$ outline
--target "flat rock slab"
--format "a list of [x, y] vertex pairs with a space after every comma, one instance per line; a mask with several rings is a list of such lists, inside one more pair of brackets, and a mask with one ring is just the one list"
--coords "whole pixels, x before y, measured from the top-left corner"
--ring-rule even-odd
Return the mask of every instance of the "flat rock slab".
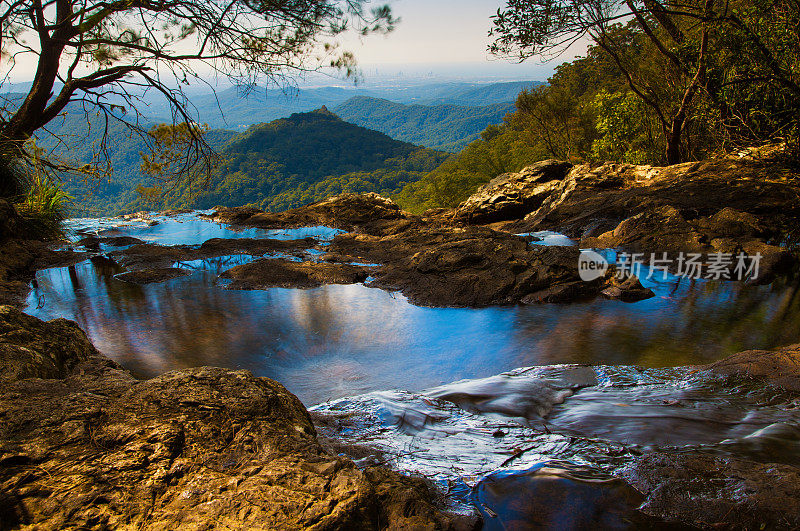
[[220, 278], [233, 280], [228, 289], [266, 289], [278, 287], [285, 288], [311, 288], [318, 287], [324, 284], [352, 284], [362, 282], [367, 279], [370, 274], [369, 268], [347, 264], [314, 262], [297, 262], [281, 259], [260, 259], [253, 262], [237, 266], [223, 273]]
[[158, 268], [152, 269], [130, 271], [116, 275], [115, 278], [122, 281], [137, 284], [145, 284], [166, 282], [166, 281], [190, 275], [193, 271], [179, 268]]

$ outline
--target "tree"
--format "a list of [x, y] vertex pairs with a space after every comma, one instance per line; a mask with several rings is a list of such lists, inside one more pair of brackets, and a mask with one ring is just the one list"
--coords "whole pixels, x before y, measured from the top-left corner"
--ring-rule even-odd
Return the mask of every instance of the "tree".
[[[350, 28], [363, 34], [391, 31], [395, 21], [388, 6], [366, 9], [367, 0], [0, 0], [0, 53], [6, 83], [12, 70], [24, 61], [36, 61], [36, 70], [29, 90], [16, 99], [8, 97], [0, 109], [0, 160], [30, 162], [29, 144], [34, 135], [67, 109], [101, 115], [107, 127], [111, 120], [121, 120], [151, 146], [168, 136], [162, 127], [154, 137], [140, 125], [142, 97], [152, 91], [169, 101], [174, 124], [180, 126], [175, 136], [188, 139], [179, 164], [161, 162], [178, 176], [209, 162], [209, 150], [195, 122], [184, 88], [204, 76], [221, 76], [250, 91], [261, 80], [285, 86], [291, 74], [331, 66], [353, 74], [355, 63], [353, 55], [338, 48], [335, 37]], [[52, 169], [97, 174], [98, 164], [76, 168], [52, 159], [42, 162]], [[15, 187], [3, 175], [0, 190], [6, 193]]]
[[[710, 100], [723, 117], [729, 116], [742, 101], [732, 101], [732, 83], [747, 93], [758, 83], [766, 83], [773, 88], [780, 87], [781, 97], [796, 102], [787, 106], [794, 109], [800, 96], [797, 65], [799, 0], [759, 0], [755, 2], [740, 0], [686, 0], [681, 2], [652, 0], [509, 0], [505, 8], [493, 16], [495, 41], [491, 48], [494, 53], [512, 55], [522, 60], [534, 55], [556, 54], [578, 40], [588, 37], [611, 58], [625, 78], [631, 92], [643, 101], [660, 123], [664, 145], [664, 161], [671, 164], [688, 158], [686, 129], [703, 98]], [[727, 79], [724, 73], [733, 67], [738, 73], [735, 80]]]

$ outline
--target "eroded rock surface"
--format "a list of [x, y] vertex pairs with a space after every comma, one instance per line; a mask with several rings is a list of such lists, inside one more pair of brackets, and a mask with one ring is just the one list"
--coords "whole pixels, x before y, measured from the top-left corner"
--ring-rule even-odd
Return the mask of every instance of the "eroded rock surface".
[[486, 228], [472, 227], [460, 228], [418, 225], [410, 229], [383, 236], [351, 233], [337, 236], [331, 244], [331, 250], [348, 256], [357, 256], [367, 261], [384, 264], [373, 275], [371, 286], [400, 291], [413, 303], [430, 306], [481, 306], [541, 302], [560, 302], [596, 296], [601, 290], [606, 279], [589, 282], [581, 281], [578, 271], [579, 250], [574, 247], [551, 247], [531, 246], [524, 238]]
[[[148, 381], [137, 381], [113, 362], [99, 355], [76, 325], [63, 320], [44, 323], [7, 307], [0, 309], [4, 380], [0, 395], [0, 520], [4, 529], [33, 525], [39, 529], [90, 528], [148, 529], [202, 528], [295, 529], [446, 529], [471, 528], [475, 522], [450, 516], [433, 507], [428, 484], [385, 470], [359, 470], [350, 460], [326, 453], [316, 440], [314, 427], [303, 405], [279, 383], [241, 371], [205, 367], [170, 372]], [[12, 367], [6, 363], [9, 352], [27, 360]]]
[[786, 178], [786, 169], [773, 161], [738, 160], [721, 158], [666, 167], [639, 166], [627, 164], [583, 164], [570, 167], [556, 161], [544, 161], [514, 174], [505, 174], [488, 183], [454, 211], [453, 220], [481, 224], [496, 223], [506, 230], [519, 233], [543, 230], [555, 230], [581, 240], [580, 247], [620, 247], [626, 251], [645, 253], [644, 261], [649, 261], [650, 253], [720, 253], [761, 255], [761, 281], [767, 281], [784, 272], [795, 261], [789, 251], [780, 244], [800, 221], [800, 189], [795, 182]]

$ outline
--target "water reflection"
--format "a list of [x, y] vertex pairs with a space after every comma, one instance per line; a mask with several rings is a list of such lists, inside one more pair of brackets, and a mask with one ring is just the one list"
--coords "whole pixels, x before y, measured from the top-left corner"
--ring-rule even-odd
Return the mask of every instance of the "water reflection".
[[384, 389], [420, 390], [461, 379], [491, 376], [516, 367], [546, 364], [579, 363], [657, 367], [709, 362], [742, 349], [775, 347], [800, 341], [800, 298], [796, 285], [750, 286], [738, 283], [690, 282], [673, 278], [666, 282], [645, 281], [658, 296], [635, 304], [601, 300], [578, 304], [474, 309], [421, 308], [408, 304], [403, 297], [361, 285], [327, 286], [311, 290], [228, 291], [215, 283], [218, 272], [237, 262], [235, 257], [224, 257], [214, 262], [191, 264], [196, 270], [192, 275], [163, 283], [141, 286], [122, 282], [113, 277], [122, 270], [112, 262], [101, 257], [70, 267], [39, 271], [27, 312], [42, 318], [68, 317], [78, 322], [100, 350], [144, 378], [172, 369], [204, 365], [244, 368], [282, 382], [307, 404]]

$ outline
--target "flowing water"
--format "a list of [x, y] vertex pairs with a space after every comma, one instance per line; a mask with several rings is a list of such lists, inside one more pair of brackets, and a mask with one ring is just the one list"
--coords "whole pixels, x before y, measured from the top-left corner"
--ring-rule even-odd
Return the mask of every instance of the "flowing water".
[[[765, 286], [643, 275], [642, 283], [657, 296], [634, 304], [599, 299], [581, 303], [465, 309], [417, 307], [401, 296], [364, 285], [326, 286], [314, 289], [226, 290], [217, 275], [254, 257], [238, 255], [175, 264], [193, 273], [161, 284], [135, 285], [114, 278], [124, 270], [101, 254], [75, 266], [39, 271], [26, 311], [43, 319], [65, 317], [77, 321], [100, 350], [143, 378], [169, 370], [204, 365], [243, 368], [281, 382], [322, 418], [334, 419], [338, 439], [378, 449], [398, 469], [427, 475], [442, 483], [458, 501], [471, 503], [498, 525], [522, 517], [507, 506], [508, 494], [524, 484], [527, 492], [549, 492], [554, 483], [599, 507], [611, 498], [616, 509], [600, 511], [594, 524], [616, 522], [618, 508], [637, 505], [631, 493], [597, 470], [616, 466], [613, 462], [641, 449], [696, 447], [763, 460], [796, 461], [800, 444], [798, 397], [741, 383], [724, 382], [686, 368], [665, 368], [707, 363], [744, 349], [777, 347], [800, 341], [800, 289], [782, 281]], [[72, 220], [74, 235], [131, 236], [152, 243], [198, 245], [210, 238], [316, 238], [322, 242], [315, 255], [340, 231], [322, 227], [272, 231], [255, 229], [237, 230], [188, 214], [170, 217], [156, 216], [150, 221]], [[555, 233], [534, 233], [531, 244], [563, 245], [571, 242]], [[553, 522], [567, 522], [568, 516], [552, 513]], [[101, 244], [101, 253], [115, 249]]]

